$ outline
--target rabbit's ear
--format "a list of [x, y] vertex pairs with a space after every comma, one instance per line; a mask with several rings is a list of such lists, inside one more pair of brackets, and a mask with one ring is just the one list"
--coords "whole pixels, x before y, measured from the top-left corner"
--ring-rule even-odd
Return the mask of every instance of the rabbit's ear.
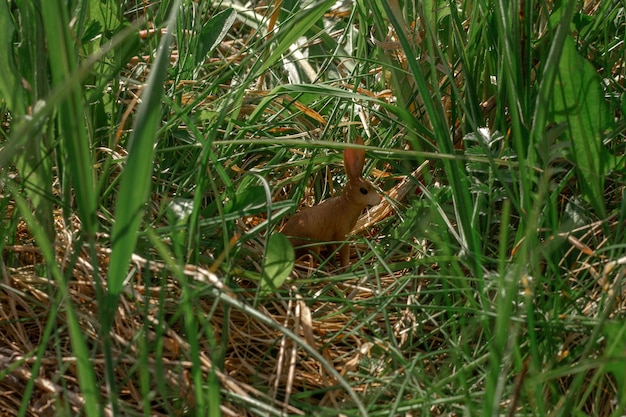
[[[344, 168], [349, 179], [357, 179], [362, 177], [362, 171], [364, 166], [365, 158], [365, 151], [360, 149], [345, 148], [343, 156], [344, 162]], [[357, 137], [356, 144], [362, 145], [363, 143], [361, 137]]]

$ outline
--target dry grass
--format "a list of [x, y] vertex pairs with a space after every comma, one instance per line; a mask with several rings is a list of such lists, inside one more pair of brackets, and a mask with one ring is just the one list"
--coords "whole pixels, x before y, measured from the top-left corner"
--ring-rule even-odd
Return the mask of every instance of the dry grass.
[[[406, 346], [412, 331], [428, 334], [421, 349], [416, 345], [401, 354], [408, 358], [447, 345], [446, 335], [437, 330], [444, 325], [436, 315], [417, 318], [415, 304], [422, 296], [419, 291], [412, 296], [393, 300], [394, 304], [404, 303], [406, 308], [396, 307], [391, 314], [381, 315], [376, 298], [393, 288], [401, 276], [381, 276], [376, 291], [369, 282], [356, 277], [329, 285], [323, 281], [297, 286], [289, 285], [289, 296], [268, 300], [257, 308], [267, 317], [298, 334], [325, 357], [362, 398], [385, 390], [384, 378], [389, 376], [394, 346]], [[32, 382], [34, 389], [27, 411], [28, 416], [54, 416], [64, 409], [71, 414], [80, 414], [84, 401], [78, 388], [75, 363], [56, 289], [57, 284], [38, 273], [43, 267], [37, 250], [30, 242], [23, 224], [18, 230], [23, 244], [5, 248], [4, 259], [10, 256], [21, 265], [8, 268], [3, 261], [3, 278], [0, 296], [2, 330], [0, 360], [3, 376], [0, 380], [0, 408], [4, 415], [17, 415], [27, 385]], [[142, 413], [143, 396], [139, 385], [137, 367], [149, 366], [152, 377], [162, 380], [162, 389], [154, 391], [150, 413], [156, 416], [184, 415], [193, 409], [193, 383], [190, 378], [191, 350], [178, 319], [173, 319], [183, 289], [163, 265], [134, 256], [133, 263], [136, 270], [122, 297], [113, 331], [121, 407], [130, 415]], [[207, 376], [213, 368], [223, 390], [251, 405], [259, 401], [281, 409], [287, 414], [306, 415], [294, 403], [293, 398], [326, 407], [341, 408], [349, 399], [320, 363], [311, 357], [278, 330], [236, 309], [229, 309], [228, 327], [224, 322], [224, 306], [215, 306], [217, 299], [208, 293], [198, 298], [195, 306], [197, 315], [207, 317], [218, 340], [223, 329], [228, 328], [228, 347], [221, 372], [212, 363], [212, 346], [205, 340], [200, 347], [200, 361]], [[68, 282], [73, 305], [80, 319], [84, 336], [93, 351], [99, 351], [100, 339], [93, 275], [87, 255], [82, 253]], [[582, 316], [596, 317], [601, 298], [615, 290], [623, 292], [614, 296], [614, 315], [626, 311], [626, 292], [607, 281], [616, 268], [623, 268], [623, 262], [617, 262], [595, 273], [599, 283], [587, 289], [586, 304], [579, 306]], [[598, 382], [590, 369], [584, 385], [606, 387], [589, 395], [589, 412], [593, 415], [610, 415], [617, 390], [613, 380], [606, 375]], [[75, 227], [67, 227], [57, 218], [57, 262], [64, 266], [74, 244]], [[587, 343], [584, 328], [571, 327], [560, 335], [563, 339], [560, 361]], [[211, 286], [228, 292], [213, 273], [190, 265], [186, 270], [200, 293]], [[442, 353], [425, 358], [422, 367], [435, 377], [447, 362], [447, 354]], [[221, 405], [224, 415], [238, 416], [255, 415], [254, 407], [244, 408], [226, 401]], [[234, 287], [238, 299], [254, 299], [255, 286], [242, 278]], [[138, 343], [161, 342], [159, 355], [142, 359]], [[394, 328], [386, 341], [368, 334], [367, 329], [377, 326]], [[104, 359], [97, 354], [92, 357], [92, 364], [100, 380], [104, 381]], [[163, 287], [144, 284], [148, 267], [151, 274], [163, 277]], [[557, 378], [558, 386], [566, 393], [574, 378], [568, 374]], [[99, 248], [100, 275], [106, 272], [108, 249]], [[570, 272], [571, 290], [576, 290], [576, 275], [594, 266], [587, 265]], [[40, 345], [44, 333], [52, 328], [54, 334], [47, 346]], [[419, 289], [437, 285], [423, 278]], [[368, 317], [371, 321], [364, 326], [353, 317]], [[329, 291], [336, 291], [337, 303], [330, 302]], [[105, 399], [108, 393], [103, 383], [100, 394]], [[431, 415], [439, 415], [438, 408], [434, 407]], [[571, 250], [581, 249], [579, 241]], [[369, 375], [362, 371], [369, 366]], [[385, 318], [393, 320], [385, 325]], [[391, 370], [402, 374], [402, 369]], [[297, 397], [305, 392], [306, 398]]]
[[[37, 271], [43, 268], [37, 248], [29, 244], [28, 233], [22, 224], [20, 235], [24, 238], [24, 244], [6, 247], [5, 255], [17, 257], [21, 266], [8, 268], [3, 264], [3, 290], [0, 294], [3, 345], [0, 349], [0, 362], [7, 375], [0, 379], [0, 409], [11, 415], [16, 415], [27, 384], [34, 381], [34, 392], [26, 415], [37, 416], [58, 415], [59, 410], [71, 410], [71, 414], [80, 413], [84, 401], [78, 389], [75, 362], [66, 328], [63, 310], [58, 310], [57, 283], [41, 276]], [[164, 265], [134, 256], [132, 265], [137, 269], [126, 289], [118, 310], [113, 330], [122, 408], [129, 413], [141, 413], [142, 395], [136, 376], [137, 367], [148, 365], [154, 378], [163, 378], [169, 392], [161, 392], [152, 401], [151, 415], [177, 415], [193, 408], [192, 383], [190, 379], [190, 348], [176, 319], [170, 323], [169, 316], [175, 313], [181, 292], [180, 284], [170, 276]], [[223, 372], [214, 368], [222, 387], [233, 395], [250, 399], [250, 403], [260, 399], [291, 414], [304, 414], [296, 408], [287, 404], [287, 398], [303, 388], [321, 391], [316, 403], [336, 408], [346, 398], [331, 376], [326, 375], [323, 368], [274, 328], [258, 322], [240, 311], [232, 310], [229, 314], [229, 348], [225, 355]], [[347, 314], [333, 314], [338, 306], [326, 303], [305, 303], [294, 286], [291, 301], [275, 300], [258, 307], [266, 316], [299, 334], [318, 349], [324, 346], [324, 356], [343, 374], [354, 370], [362, 355], [367, 355], [371, 344], [354, 335], [345, 340], [340, 335], [356, 325]], [[97, 350], [101, 343], [93, 275], [87, 253], [82, 253], [68, 283], [73, 305], [82, 325], [83, 333], [88, 345]], [[72, 252], [75, 230], [65, 227], [64, 222], [57, 218], [57, 252], [59, 265], [67, 264], [66, 255]], [[222, 308], [212, 313], [214, 298], [198, 299], [197, 313], [210, 318], [210, 324], [220, 338], [219, 330], [225, 328]], [[223, 288], [214, 274], [190, 265], [186, 271], [198, 287], [213, 286]], [[147, 363], [142, 362], [138, 350], [139, 338], [162, 342], [162, 350], [158, 358], [147, 358]], [[348, 281], [340, 285], [339, 289], [353, 292], [355, 302], [373, 297], [370, 288], [359, 287]], [[146, 268], [150, 268], [152, 274], [164, 276], [164, 287], [147, 286], [142, 283]], [[200, 347], [202, 367], [207, 375], [213, 366], [210, 357], [212, 348], [206, 343]], [[101, 277], [105, 275], [109, 250], [101, 246], [98, 250]], [[55, 328], [54, 343], [39, 347], [47, 325]], [[103, 357], [96, 355], [91, 361], [100, 380], [104, 381]], [[227, 402], [221, 407], [225, 415], [247, 415], [247, 410], [230, 406]], [[242, 280], [238, 298], [253, 298], [250, 282]], [[313, 314], [333, 317], [313, 321]], [[40, 362], [33, 354], [43, 347]], [[107, 398], [106, 386], [102, 385], [101, 396]], [[37, 376], [31, 374], [36, 366]]]
[[[496, 281], [499, 271], [484, 271], [484, 277], [471, 277], [462, 260], [439, 257], [447, 242], [438, 247], [424, 236], [418, 236], [394, 258], [381, 256], [382, 262], [366, 261], [349, 273], [300, 261], [287, 284], [268, 297], [258, 297], [258, 281], [250, 278], [250, 271], [260, 274], [264, 238], [249, 241], [228, 273], [221, 271], [219, 253], [210, 253], [213, 265], [186, 265], [179, 275], [166, 264], [135, 253], [111, 331], [120, 409], [127, 415], [193, 415], [198, 386], [191, 376], [195, 360], [199, 361], [204, 384], [214, 373], [219, 383], [222, 413], [227, 416], [254, 416], [266, 407], [291, 415], [308, 415], [313, 407], [330, 409], [336, 415], [355, 404], [326, 366], [305, 351], [303, 343], [319, 353], [371, 409], [387, 410], [397, 399], [398, 392], [425, 415], [463, 415], [468, 401], [478, 410], [483, 399], [492, 349], [493, 326], [503, 290]], [[626, 288], [624, 282], [626, 257], [611, 258], [606, 248], [617, 244], [609, 234], [620, 226], [616, 216], [568, 231], [537, 230], [546, 237], [538, 240], [536, 251], [550, 255], [551, 241], [562, 256], [540, 261], [559, 282], [550, 282], [537, 275], [538, 285], [521, 276], [510, 327], [520, 366], [511, 359], [501, 377], [510, 395], [500, 405], [503, 414], [525, 413], [539, 403], [545, 403], [544, 415], [559, 409], [572, 390], [579, 394], [580, 410], [595, 416], [610, 416], [617, 407], [619, 386], [602, 358], [606, 345], [597, 332], [604, 320], [622, 320], [626, 312]], [[11, 246], [3, 246], [0, 292], [0, 415], [18, 415], [22, 406], [27, 416], [82, 415], [85, 401], [78, 385], [78, 372], [65, 318], [65, 300], [60, 299], [57, 282], [48, 277], [42, 257], [25, 223], [18, 223]], [[106, 278], [110, 251], [109, 236], [100, 236], [96, 251], [98, 271], [87, 248], [78, 248], [80, 228], [74, 216], [68, 225], [59, 212], [55, 214], [57, 262], [66, 274], [71, 304], [78, 317], [105, 405], [109, 396], [106, 379], [94, 275]], [[385, 222], [394, 214], [407, 218], [406, 199], [416, 196], [416, 184], [428, 167], [431, 184], [447, 184], [443, 172], [428, 161], [403, 176], [375, 169], [386, 184], [397, 184], [385, 192], [391, 198], [360, 219], [354, 231], [381, 240], [391, 237]], [[102, 167], [108, 155], [113, 155], [108, 179], [114, 183], [127, 153], [123, 142], [135, 114], [150, 55], [132, 58], [123, 72], [132, 82], [118, 96], [122, 120], [116, 128], [114, 149], [98, 148]], [[275, 140], [318, 137], [326, 118], [288, 95], [263, 110], [285, 116], [285, 127], [277, 117], [267, 131], [278, 134]], [[167, 192], [153, 193], [150, 222], [163, 218], [163, 208], [170, 197], [194, 191], [185, 171], [180, 184], [158, 177], [154, 184]], [[218, 50], [222, 58], [206, 60], [209, 70], [225, 62], [240, 63], [249, 52], [244, 25], [234, 27], [236, 40], [225, 40]], [[255, 168], [259, 173], [273, 156], [235, 148], [244, 155], [224, 162], [234, 184]], [[235, 83], [234, 77], [200, 100], [195, 95], [196, 81], [189, 80], [180, 102], [186, 105], [198, 99], [193, 111], [213, 111], [220, 94], [227, 95]], [[191, 292], [198, 333], [198, 358], [186, 330], [180, 301]], [[295, 165], [269, 179], [283, 201], [286, 187], [311, 184], [291, 181], [303, 165]], [[238, 116], [248, 117], [268, 91], [260, 87], [247, 90]], [[524, 241], [523, 237], [497, 255], [515, 272], [515, 255]], [[222, 302], [222, 294], [256, 309], [267, 321]], [[265, 220], [252, 215], [237, 223], [241, 234]], [[353, 265], [362, 260], [360, 254], [374, 251], [362, 243], [353, 249]], [[485, 113], [496, 110], [493, 95], [481, 106]], [[280, 330], [286, 327], [301, 338], [300, 345]], [[560, 198], [567, 202], [575, 193], [565, 186]], [[305, 115], [293, 116], [287, 109], [287, 101]], [[247, 140], [257, 140], [260, 134], [250, 127]], [[596, 10], [601, 2], [588, 0], [586, 8]], [[383, 97], [383, 93], [361, 89], [363, 94]], [[33, 390], [27, 405], [22, 400], [30, 386]], [[466, 81], [462, 73], [455, 80], [459, 88]], [[463, 138], [461, 125], [457, 124], [455, 139]], [[439, 274], [442, 270], [460, 272], [459, 276]], [[534, 397], [536, 385], [543, 387], [540, 398]], [[499, 260], [490, 259], [484, 264], [494, 268]], [[15, 217], [9, 206], [6, 224]], [[10, 121], [2, 119], [2, 128], [8, 131]], [[445, 268], [458, 260], [458, 270]], [[606, 200], [618, 203], [617, 192]], [[390, 104], [396, 98], [384, 91]], [[333, 178], [332, 168], [327, 168], [327, 178]], [[537, 315], [527, 322], [529, 310]], [[545, 368], [533, 370], [533, 362]], [[386, 229], [388, 236], [376, 235]]]

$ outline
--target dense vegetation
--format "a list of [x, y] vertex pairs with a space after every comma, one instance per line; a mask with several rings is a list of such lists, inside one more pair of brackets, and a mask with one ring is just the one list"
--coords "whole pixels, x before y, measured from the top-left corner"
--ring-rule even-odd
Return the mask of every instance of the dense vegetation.
[[[445, 415], [620, 416], [626, 414], [625, 227], [624, 173], [626, 10], [622, 1], [452, 0], [338, 2], [331, 0], [261, 2], [54, 0], [0, 0], [0, 114], [2, 118], [0, 160], [2, 279], [0, 295], [0, 410], [8, 415], [208, 415]], [[351, 233], [351, 267], [338, 269], [332, 257], [295, 259], [279, 228], [297, 210], [339, 193], [346, 181], [340, 152], [348, 146], [367, 150], [366, 175], [386, 198], [368, 213]], [[353, 145], [360, 135], [366, 146]]]

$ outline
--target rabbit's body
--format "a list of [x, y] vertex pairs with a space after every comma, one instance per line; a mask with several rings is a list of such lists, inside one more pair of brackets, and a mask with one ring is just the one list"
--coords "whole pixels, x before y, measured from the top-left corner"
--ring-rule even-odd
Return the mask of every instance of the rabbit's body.
[[[379, 204], [382, 198], [375, 190], [372, 184], [362, 178], [362, 171], [364, 163], [365, 154], [363, 150], [348, 149], [344, 149], [344, 166], [349, 180], [343, 192], [340, 196], [328, 199], [318, 205], [301, 211], [292, 217], [283, 227], [282, 233], [289, 237], [291, 244], [296, 250], [296, 256], [300, 257], [310, 251], [319, 255], [321, 243], [328, 245], [330, 251], [334, 250], [335, 244], [343, 241], [354, 226], [363, 209]], [[340, 258], [341, 266], [345, 267], [349, 265], [350, 254], [348, 245], [343, 245], [340, 250]], [[359, 139], [356, 143], [363, 144]]]

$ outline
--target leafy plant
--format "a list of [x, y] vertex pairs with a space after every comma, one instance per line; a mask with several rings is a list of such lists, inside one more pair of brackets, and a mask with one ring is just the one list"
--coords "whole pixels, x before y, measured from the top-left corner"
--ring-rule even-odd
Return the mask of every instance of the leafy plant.
[[[390, 1], [191, 2], [0, 1], [1, 44], [6, 52], [0, 57], [1, 159], [3, 284], [0, 299], [1, 406], [11, 414], [274, 415], [622, 415], [625, 409], [623, 363], [624, 196], [624, 10], [618, 1]], [[345, 269], [296, 259], [287, 239], [277, 232], [290, 213], [340, 193], [346, 182], [340, 153], [358, 134], [367, 143], [365, 175], [385, 194], [385, 201], [362, 218], [350, 237], [352, 265]]]

